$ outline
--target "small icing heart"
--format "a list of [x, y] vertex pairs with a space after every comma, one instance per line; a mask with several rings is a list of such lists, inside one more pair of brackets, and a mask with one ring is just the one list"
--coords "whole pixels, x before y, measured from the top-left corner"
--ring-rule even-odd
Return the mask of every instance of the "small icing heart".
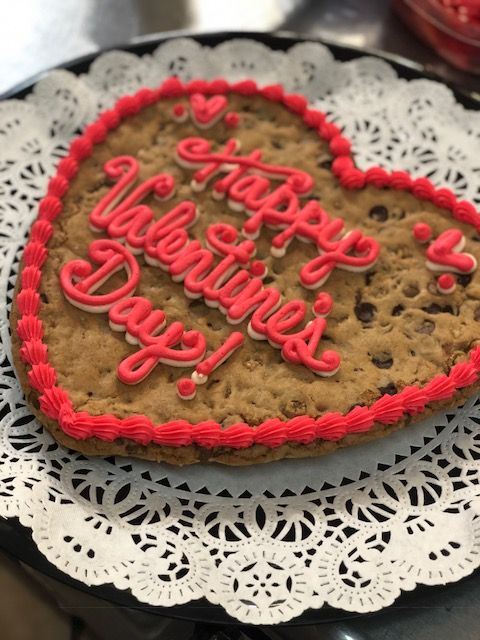
[[212, 126], [221, 119], [227, 109], [228, 105], [227, 98], [222, 95], [216, 95], [208, 99], [203, 95], [199, 93], [191, 94], [189, 101], [193, 120], [198, 127], [204, 129]]

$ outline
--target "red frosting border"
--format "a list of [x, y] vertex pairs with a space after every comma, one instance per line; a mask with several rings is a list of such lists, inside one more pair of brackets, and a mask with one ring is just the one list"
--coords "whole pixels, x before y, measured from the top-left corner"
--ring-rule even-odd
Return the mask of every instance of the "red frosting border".
[[273, 102], [280, 102], [290, 111], [298, 115], [308, 127], [315, 129], [323, 140], [327, 141], [333, 156], [332, 171], [346, 189], [360, 189], [366, 185], [409, 191], [420, 200], [432, 201], [435, 205], [450, 210], [454, 218], [480, 229], [480, 217], [472, 203], [457, 200], [453, 192], [444, 188], [437, 189], [427, 178], [413, 178], [404, 171], [388, 172], [377, 165], [363, 171], [354, 166], [350, 141], [343, 136], [336, 125], [326, 120], [325, 113], [310, 108], [302, 95], [285, 94], [280, 84], [259, 88], [252, 79], [230, 84], [221, 78], [212, 81], [194, 80], [186, 84], [175, 78], [169, 78], [157, 89], [143, 88], [133, 95], [120, 98], [112, 109], [105, 111], [70, 144], [68, 155], [59, 162], [56, 173], [49, 181], [47, 194], [39, 203], [38, 215], [24, 251], [19, 293], [15, 300], [19, 315], [17, 332], [22, 344], [19, 355], [29, 367], [28, 378], [31, 386], [38, 391], [41, 411], [48, 417], [55, 420], [67, 435], [80, 441], [92, 437], [109, 442], [121, 437], [145, 446], [150, 443], [166, 446], [187, 446], [193, 444], [205, 448], [222, 447], [244, 449], [256, 444], [272, 448], [287, 443], [307, 444], [315, 440], [338, 440], [351, 433], [367, 432], [376, 423], [387, 425], [395, 423], [404, 416], [421, 413], [428, 403], [452, 398], [457, 390], [476, 383], [480, 369], [480, 346], [471, 350], [466, 361], [454, 365], [447, 374], [438, 374], [423, 387], [411, 385], [394, 395], [385, 395], [369, 406], [356, 406], [345, 415], [332, 411], [319, 417], [301, 416], [285, 421], [273, 417], [256, 426], [239, 423], [224, 429], [213, 419], [194, 424], [182, 419], [156, 425], [143, 414], [121, 419], [109, 414], [94, 416], [84, 412], [76, 412], [66, 390], [57, 385], [57, 372], [48, 362], [47, 345], [43, 343], [43, 325], [38, 315], [41, 304], [39, 292], [41, 269], [48, 255], [47, 244], [53, 232], [52, 221], [62, 213], [62, 201], [83, 160], [90, 156], [95, 145], [104, 141], [109, 131], [118, 127], [121, 121], [164, 98], [179, 97], [194, 93], [215, 94], [235, 93], [246, 96], [260, 95]]

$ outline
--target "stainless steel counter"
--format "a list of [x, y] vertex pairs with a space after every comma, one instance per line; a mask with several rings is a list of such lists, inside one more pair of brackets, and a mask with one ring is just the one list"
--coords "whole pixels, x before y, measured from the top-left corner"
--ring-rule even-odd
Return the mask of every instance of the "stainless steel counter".
[[259, 31], [288, 30], [324, 38], [345, 45], [380, 49], [401, 55], [421, 63], [444, 78], [468, 89], [480, 91], [480, 78], [454, 69], [410, 33], [393, 13], [388, 0], [242, 0], [238, 2], [226, 0], [3, 0], [0, 27], [0, 94], [41, 71], [79, 56], [115, 46], [148, 34], [180, 29], [186, 29], [196, 32], [231, 30]]

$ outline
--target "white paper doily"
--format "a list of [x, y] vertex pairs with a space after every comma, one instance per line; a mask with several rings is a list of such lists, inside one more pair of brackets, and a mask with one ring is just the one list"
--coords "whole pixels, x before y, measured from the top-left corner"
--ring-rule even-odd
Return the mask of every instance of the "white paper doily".
[[[480, 563], [480, 401], [473, 399], [461, 410], [441, 415], [374, 443], [315, 460], [285, 462], [242, 469], [208, 466], [181, 468], [124, 459], [89, 459], [58, 446], [30, 415], [10, 363], [10, 342], [6, 306], [0, 305], [1, 364], [0, 401], [0, 516], [16, 516], [33, 531], [34, 540], [51, 563], [88, 585], [111, 583], [151, 605], [174, 606], [204, 596], [239, 620], [263, 625], [290, 620], [306, 609], [327, 604], [350, 611], [367, 612], [381, 609], [418, 584], [444, 584], [470, 574]], [[230, 40], [210, 50], [189, 39], [176, 39], [141, 58], [121, 50], [100, 55], [85, 76], [78, 77], [66, 71], [54, 71], [38, 83], [28, 98], [0, 103], [0, 300], [10, 303], [21, 248], [47, 179], [75, 132], [118, 97], [144, 86], [155, 86], [168, 76], [240, 79], [251, 76], [263, 84], [281, 81], [289, 91], [303, 92], [315, 105], [329, 113], [352, 141], [357, 163], [364, 169], [373, 164], [405, 169], [418, 176], [427, 175], [465, 199], [480, 201], [480, 113], [465, 110], [445, 86], [428, 80], [402, 81], [388, 63], [368, 56], [345, 63], [336, 62], [327, 48], [315, 43], [298, 44], [283, 54], [250, 40]]]

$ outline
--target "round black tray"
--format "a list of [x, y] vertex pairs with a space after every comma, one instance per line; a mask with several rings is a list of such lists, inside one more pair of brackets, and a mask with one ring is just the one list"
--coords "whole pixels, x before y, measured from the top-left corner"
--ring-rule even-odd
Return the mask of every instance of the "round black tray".
[[[480, 623], [476, 614], [478, 610], [477, 606], [472, 606], [472, 599], [480, 604], [480, 570], [452, 585], [431, 587], [419, 586], [413, 592], [404, 594], [391, 606], [379, 612], [367, 615], [350, 613], [327, 606], [320, 609], [310, 609], [286, 624], [290, 626], [337, 623], [344, 629], [349, 628], [349, 622], [362, 620], [362, 631], [368, 633], [369, 638], [383, 638], [382, 630], [404, 620], [407, 615], [415, 616], [416, 623], [426, 628], [434, 623], [438, 626], [439, 616], [446, 615], [445, 634], [437, 638], [452, 638], [456, 624], [469, 625], [475, 637], [480, 636]], [[213, 624], [236, 625], [241, 624], [229, 616], [221, 606], [211, 604], [204, 598], [183, 605], [176, 605], [168, 608], [145, 605], [141, 603], [127, 591], [121, 591], [111, 585], [89, 586], [70, 577], [51, 564], [40, 552], [32, 539], [31, 531], [19, 523], [17, 518], [0, 521], [0, 549], [39, 572], [61, 583], [118, 606], [142, 611], [147, 615], [158, 615]], [[426, 78], [443, 81], [425, 70], [417, 63], [399, 56], [378, 51], [343, 46], [310, 37], [306, 38], [287, 32], [266, 33], [246, 32], [228, 32], [205, 34], [193, 34], [186, 32], [170, 32], [146, 37], [114, 48], [132, 52], [138, 55], [150, 53], [160, 44], [175, 37], [188, 36], [205, 45], [214, 46], [226, 40], [237, 38], [255, 39], [273, 49], [285, 50], [302, 41], [316, 41], [326, 45], [338, 60], [345, 61], [368, 55], [374, 55], [388, 61], [402, 77], [407, 79]], [[2, 95], [0, 99], [21, 99], [30, 93], [34, 84], [48, 72], [44, 72], [26, 80]], [[90, 65], [103, 51], [65, 62], [61, 67], [77, 74], [86, 73]], [[480, 109], [480, 103], [471, 93], [444, 81], [451, 88], [457, 100], [469, 109]], [[349, 637], [344, 630], [342, 637]], [[455, 613], [460, 611], [458, 621]]]

